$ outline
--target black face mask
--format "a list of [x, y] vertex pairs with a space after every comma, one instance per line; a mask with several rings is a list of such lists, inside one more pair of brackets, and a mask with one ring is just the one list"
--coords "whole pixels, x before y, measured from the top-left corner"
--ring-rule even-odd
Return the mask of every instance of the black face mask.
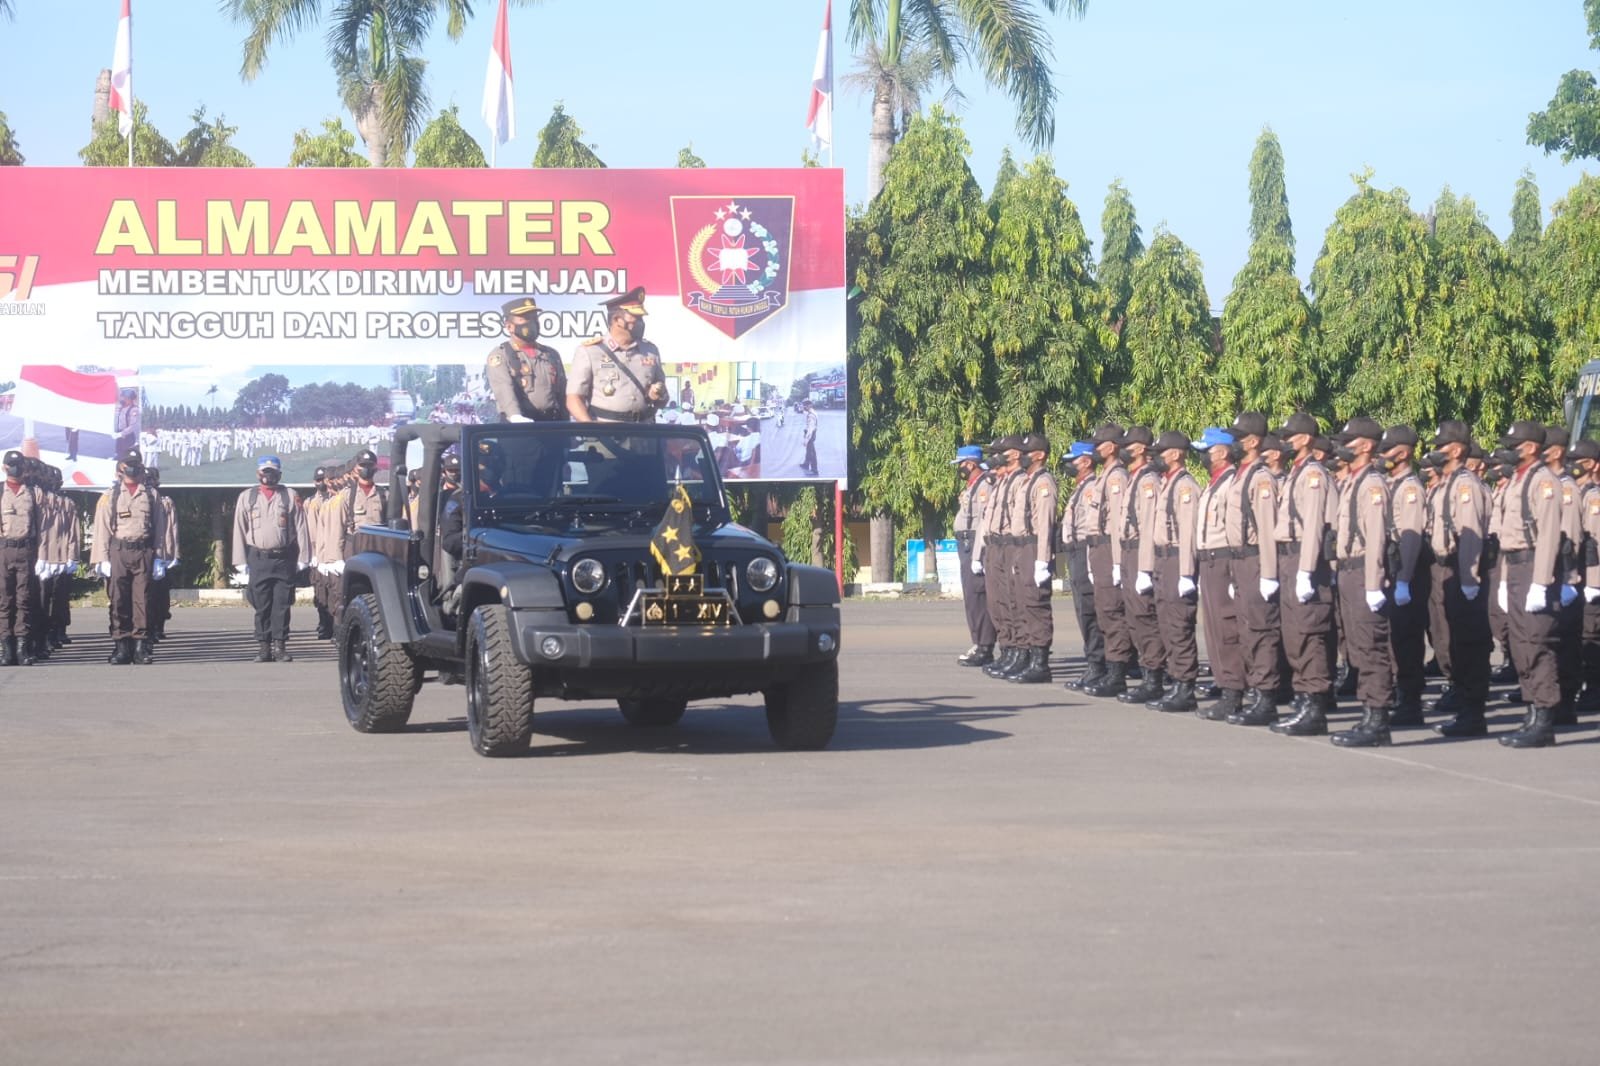
[[362, 465], [355, 468], [359, 478], [369, 482], [373, 480], [375, 475], [376, 467], [369, 465]]
[[1158, 472], [1164, 471], [1168, 468], [1166, 462], [1159, 456], [1152, 456], [1149, 461], [1150, 468]]
[[1018, 468], [1024, 471], [1029, 470], [1033, 465], [1033, 459], [1031, 455], [1024, 453], [1019, 456], [1018, 461]]
[[1441, 469], [1449, 462], [1449, 458], [1443, 451], [1435, 450], [1427, 453], [1422, 460], [1422, 465], [1437, 469]]
[[22, 476], [22, 466], [7, 465], [5, 469], [7, 477], [14, 480], [20, 480]]
[[259, 472], [258, 477], [261, 484], [265, 486], [272, 487], [276, 486], [279, 482], [281, 475], [280, 471], [267, 469]]
[[514, 324], [511, 331], [513, 337], [530, 344], [535, 343], [540, 336], [537, 321], [530, 320]]
[[1125, 464], [1130, 464], [1135, 460], [1132, 451], [1127, 448], [1119, 448], [1117, 452], [1117, 456], [1120, 461]]
[[1356, 454], [1351, 448], [1344, 446], [1335, 447], [1334, 456], [1341, 464], [1352, 464], [1356, 459]]

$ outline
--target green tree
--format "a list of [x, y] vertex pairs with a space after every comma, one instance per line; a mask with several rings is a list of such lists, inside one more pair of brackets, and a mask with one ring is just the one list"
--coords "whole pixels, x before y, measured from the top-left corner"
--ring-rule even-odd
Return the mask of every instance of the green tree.
[[290, 384], [284, 374], [268, 373], [252, 380], [239, 390], [234, 405], [234, 413], [243, 419], [258, 419], [279, 413], [289, 401], [291, 392]]
[[1199, 256], [1174, 235], [1159, 228], [1148, 249], [1135, 265], [1123, 339], [1129, 356], [1129, 382], [1118, 402], [1125, 408], [1121, 413], [1134, 422], [1158, 429], [1195, 427], [1217, 421], [1231, 413], [1231, 406], [1215, 382], [1215, 334]]
[[[1541, 288], [1549, 316], [1550, 340], [1549, 376], [1553, 393], [1564, 394], [1571, 386], [1579, 369], [1587, 362], [1600, 357], [1600, 257], [1595, 254], [1600, 245], [1600, 178], [1584, 175], [1552, 209], [1552, 218], [1544, 233], [1539, 252]], [[1541, 412], [1529, 411], [1531, 417]]]
[[676, 164], [678, 168], [705, 168], [707, 165], [703, 158], [694, 153], [692, 143], [679, 150]]
[[1088, 0], [915, 0], [850, 0], [848, 37], [852, 47], [861, 49], [862, 71], [852, 80], [871, 86], [872, 104], [867, 181], [868, 199], [877, 196], [897, 133], [904, 134], [919, 95], [933, 78], [952, 81], [959, 68], [970, 59], [989, 86], [1003, 90], [1016, 105], [1018, 134], [1035, 151], [1049, 146], [1054, 138], [1057, 91], [1051, 76], [1052, 47], [1042, 14], [1064, 11], [1081, 17]]
[[344, 127], [340, 118], [324, 119], [322, 132], [314, 135], [304, 129], [297, 131], [288, 165], [292, 167], [330, 167], [349, 168], [370, 166], [368, 160], [354, 151], [356, 136]]
[[1111, 183], [1104, 204], [1101, 220], [1103, 245], [1098, 270], [1098, 279], [1106, 309], [1106, 316], [1113, 329], [1120, 333], [1131, 293], [1133, 267], [1145, 250], [1131, 195], [1118, 178]]
[[1510, 252], [1520, 262], [1526, 262], [1537, 253], [1543, 229], [1540, 192], [1531, 169], [1525, 168], [1516, 183], [1511, 214], [1513, 226], [1507, 245]]
[[[1566, 163], [1575, 158], [1590, 158], [1600, 154], [1600, 89], [1592, 72], [1574, 69], [1562, 76], [1554, 96], [1544, 110], [1530, 114], [1526, 131], [1528, 143], [1542, 148], [1548, 154], [1559, 151]], [[1584, 0], [1583, 5], [1591, 49], [1600, 49], [1600, 0]]]
[[460, 125], [458, 105], [452, 105], [442, 111], [423, 131], [417, 140], [415, 148], [414, 165], [418, 167], [459, 168], [481, 168], [488, 165], [479, 143]]
[[565, 112], [563, 102], [558, 101], [549, 120], [538, 134], [538, 144], [532, 163], [535, 168], [605, 168], [604, 164], [594, 152], [595, 145], [583, 141], [584, 132], [573, 117]]
[[1316, 376], [1318, 412], [1341, 419], [1360, 413], [1392, 421], [1430, 405], [1421, 382], [1432, 380], [1435, 372], [1411, 365], [1428, 291], [1430, 259], [1427, 223], [1412, 210], [1405, 190], [1373, 188], [1370, 171], [1353, 177], [1358, 190], [1336, 213], [1309, 281], [1318, 327], [1317, 352], [1307, 369]]
[[4, 112], [0, 112], [0, 166], [24, 166], [25, 160], [17, 141]]
[[[148, 121], [148, 109], [144, 103], [136, 99], [134, 103], [134, 164], [138, 166], [174, 166], [176, 154], [172, 144]], [[128, 141], [118, 129], [118, 117], [114, 114], [94, 127], [92, 139], [78, 154], [85, 166], [126, 166], [128, 162]]]
[[1249, 185], [1251, 212], [1249, 232], [1252, 242], [1267, 240], [1287, 248], [1292, 255], [1295, 244], [1288, 200], [1284, 159], [1280, 142], [1269, 126], [1259, 136], [1250, 162]]
[[174, 165], [189, 167], [254, 167], [253, 163], [245, 153], [230, 143], [238, 127], [226, 125], [224, 116], [219, 115], [210, 123], [206, 123], [206, 109], [202, 104], [191, 114], [192, 128], [181, 137], [175, 152]]

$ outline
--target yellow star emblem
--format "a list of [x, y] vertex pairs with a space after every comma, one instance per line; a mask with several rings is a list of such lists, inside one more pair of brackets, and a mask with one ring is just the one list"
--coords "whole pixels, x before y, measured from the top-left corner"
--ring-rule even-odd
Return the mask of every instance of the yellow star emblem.
[[692, 556], [692, 550], [686, 546], [680, 546], [675, 553], [676, 558], [681, 561], [690, 559]]
[[678, 534], [676, 528], [668, 528], [662, 531], [663, 540], [667, 542], [676, 542], [678, 539]]

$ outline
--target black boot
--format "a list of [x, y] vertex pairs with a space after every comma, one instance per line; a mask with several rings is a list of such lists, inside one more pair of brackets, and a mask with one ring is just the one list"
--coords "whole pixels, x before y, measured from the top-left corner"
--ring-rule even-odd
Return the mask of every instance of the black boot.
[[261, 640], [258, 644], [258, 652], [253, 661], [257, 663], [263, 663], [273, 661], [271, 642], [267, 640]]
[[1490, 672], [1490, 681], [1495, 684], [1508, 684], [1517, 682], [1519, 678], [1518, 671], [1508, 655], [1506, 661], [1499, 667]]
[[1085, 685], [1082, 690], [1085, 695], [1098, 698], [1115, 698], [1127, 691], [1126, 682], [1126, 672], [1127, 664], [1119, 662], [1107, 663], [1105, 676], [1091, 685]]
[[1159, 668], [1146, 668], [1144, 672], [1144, 678], [1138, 687], [1125, 693], [1118, 697], [1119, 701], [1126, 704], [1143, 704], [1160, 697], [1165, 690], [1166, 680], [1164, 670]]
[[34, 647], [32, 638], [21, 638], [13, 641], [17, 648], [17, 664], [23, 666], [33, 666], [37, 660], [33, 648]]
[[[957, 658], [958, 664], [965, 667], [982, 667], [994, 661], [992, 645], [974, 644], [968, 651]], [[321, 636], [320, 639], [331, 639], [331, 624], [327, 636]]]
[[275, 662], [292, 662], [293, 658], [288, 649], [287, 641], [278, 641], [274, 655]]
[[1335, 679], [1335, 695], [1341, 697], [1351, 696], [1355, 694], [1358, 681], [1358, 671], [1346, 661], [1339, 666]]
[[1427, 705], [1425, 709], [1427, 713], [1446, 714], [1456, 714], [1460, 709], [1460, 702], [1456, 691], [1452, 685], [1446, 685], [1442, 689], [1438, 698]]
[[1242, 707], [1239, 713], [1229, 716], [1227, 721], [1232, 724], [1247, 726], [1270, 726], [1278, 720], [1277, 702], [1271, 694], [1255, 689], [1254, 700]]
[[999, 653], [995, 656], [992, 662], [983, 668], [983, 674], [992, 677], [999, 677], [1012, 667], [1021, 649], [1009, 646], [1001, 646]]
[[1327, 712], [1332, 706], [1332, 698], [1329, 693], [1303, 695], [1300, 699], [1297, 713], [1285, 721], [1273, 724], [1270, 728], [1275, 733], [1288, 736], [1319, 736], [1328, 734]]
[[1578, 713], [1585, 714], [1600, 711], [1600, 687], [1592, 683], [1585, 686], [1577, 702], [1576, 709]]
[[1014, 683], [1033, 684], [1048, 683], [1051, 679], [1051, 672], [1048, 659], [1049, 650], [1046, 646], [1027, 649], [1027, 655], [1023, 662], [1023, 667], [1019, 672], [1007, 676], [1007, 680]]
[[132, 661], [132, 638], [119, 638], [114, 643], [114, 650], [108, 661], [116, 665], [126, 665]]
[[1476, 705], [1460, 704], [1452, 718], [1434, 726], [1434, 730], [1438, 735], [1449, 738], [1478, 737], [1487, 735], [1488, 731], [1484, 707], [1480, 704]]
[[1555, 710], [1554, 726], [1572, 726], [1578, 724], [1576, 705], [1576, 691], [1569, 692], [1564, 690], [1562, 694], [1562, 700]]
[[1390, 718], [1390, 728], [1419, 728], [1426, 725], [1420, 698], [1402, 698], [1397, 704]]
[[0, 665], [9, 666], [15, 666], [19, 664], [16, 638], [6, 638], [0, 649]]
[[1240, 690], [1224, 689], [1218, 699], [1208, 707], [1203, 708], [1197, 707], [1195, 712], [1200, 718], [1210, 721], [1227, 721], [1230, 715], [1236, 714], [1241, 710], [1243, 694]]
[[1554, 728], [1556, 713], [1556, 707], [1535, 707], [1523, 728], [1511, 734], [1501, 736], [1498, 741], [1505, 746], [1515, 748], [1530, 748], [1552, 746], [1556, 743]]
[[1360, 723], [1352, 729], [1332, 734], [1329, 738], [1334, 745], [1346, 747], [1390, 746], [1391, 742], [1391, 734], [1389, 724], [1390, 708], [1386, 707], [1364, 708], [1364, 714]]
[[1106, 674], [1106, 664], [1102, 662], [1089, 662], [1083, 674], [1063, 684], [1064, 688], [1073, 691], [1082, 691], [1102, 680]]
[[1195, 699], [1202, 701], [1210, 701], [1220, 698], [1223, 691], [1215, 681], [1196, 686]]
[[145, 665], [153, 663], [153, 651], [150, 639], [141, 639], [136, 642], [134, 657], [134, 662]]
[[1176, 682], [1154, 709], [1166, 713], [1183, 713], [1195, 711], [1199, 705], [1195, 697], [1195, 682]]

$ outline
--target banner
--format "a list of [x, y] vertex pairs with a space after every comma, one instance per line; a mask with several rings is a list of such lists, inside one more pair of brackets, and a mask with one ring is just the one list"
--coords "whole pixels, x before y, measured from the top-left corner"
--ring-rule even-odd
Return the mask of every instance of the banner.
[[363, 446], [385, 453], [395, 425], [411, 421], [476, 421], [496, 417], [483, 374], [487, 356], [504, 338], [499, 307], [514, 296], [535, 296], [542, 340], [569, 360], [579, 345], [606, 331], [604, 300], [642, 285], [646, 292], [647, 338], [660, 349], [670, 400], [658, 419], [705, 426], [728, 479], [842, 481], [847, 471], [843, 172], [820, 168], [776, 170], [325, 170], [0, 167], [0, 393], [0, 448], [23, 447], [86, 486], [109, 480], [118, 448], [135, 440], [169, 485], [237, 485], [253, 479], [254, 455], [271, 450], [284, 459], [286, 481], [307, 482], [315, 465], [344, 463]]

